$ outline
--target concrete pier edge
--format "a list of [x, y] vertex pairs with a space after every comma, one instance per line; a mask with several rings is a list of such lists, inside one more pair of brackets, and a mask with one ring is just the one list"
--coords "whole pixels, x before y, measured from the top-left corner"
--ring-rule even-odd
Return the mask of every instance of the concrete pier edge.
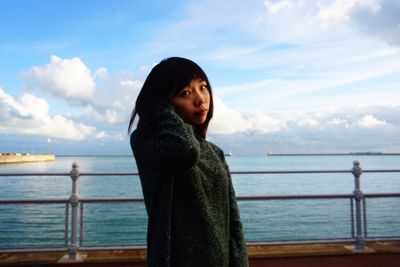
[[[247, 246], [250, 262], [250, 266], [306, 266], [312, 262], [324, 262], [324, 266], [334, 266], [339, 262], [345, 262], [346, 266], [359, 266], [360, 261], [363, 261], [363, 267], [374, 266], [382, 266], [376, 264], [385, 260], [385, 266], [399, 266], [400, 258], [400, 241], [380, 242], [366, 242], [368, 249], [364, 251], [360, 251], [348, 249], [351, 243], [319, 243], [282, 245], [252, 244]], [[94, 266], [98, 267], [103, 266], [146, 266], [146, 249], [142, 248], [121, 250], [85, 250], [83, 247], [80, 251], [83, 257], [78, 261], [74, 261], [66, 260], [67, 251], [26, 253], [0, 253], [0, 266], [24, 266], [28, 267], [33, 266], [73, 266]]]

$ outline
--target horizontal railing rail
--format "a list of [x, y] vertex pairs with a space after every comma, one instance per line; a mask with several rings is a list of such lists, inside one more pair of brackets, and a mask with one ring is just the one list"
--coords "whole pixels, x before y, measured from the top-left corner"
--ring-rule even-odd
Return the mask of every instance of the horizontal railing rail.
[[[350, 202], [351, 234], [351, 238], [334, 238], [319, 240], [322, 242], [353, 241], [355, 250], [364, 250], [365, 240], [400, 239], [400, 237], [392, 236], [384, 237], [380, 238], [367, 236], [367, 213], [365, 200], [371, 198], [400, 198], [400, 193], [372, 193], [364, 194], [360, 188], [360, 180], [361, 173], [400, 173], [400, 169], [379, 169], [361, 170], [357, 161], [355, 161], [352, 170], [272, 170], [250, 171], [231, 171], [231, 175], [264, 174], [310, 174], [333, 173], [348, 173], [353, 174], [355, 181], [354, 191], [350, 194], [307, 194], [285, 195], [260, 195], [240, 196], [236, 197], [238, 201], [259, 201], [282, 200], [329, 199], [348, 199]], [[65, 229], [64, 248], [48, 248], [49, 251], [68, 250], [70, 260], [79, 260], [79, 249], [83, 242], [83, 208], [85, 204], [96, 203], [111, 203], [126, 202], [139, 203], [144, 202], [143, 198], [134, 198], [130, 197], [120, 198], [79, 198], [78, 185], [79, 177], [84, 176], [137, 176], [139, 172], [80, 172], [77, 164], [74, 162], [71, 172], [55, 172], [51, 173], [43, 172], [18, 173], [14, 172], [10, 173], [0, 173], [0, 177], [23, 177], [46, 176], [70, 176], [72, 180], [72, 193], [70, 197], [65, 199], [54, 198], [38, 199], [17, 199], [13, 198], [5, 199], [0, 199], [0, 205], [13, 205], [30, 204], [34, 205], [49, 204], [65, 204]], [[279, 242], [267, 242], [270, 243], [292, 243], [316, 242], [312, 240], [294, 241], [289, 241]], [[0, 251], [14, 252], [30, 250], [28, 249], [14, 249], [0, 249]], [[47, 248], [38, 248], [31, 251], [45, 251]], [[88, 249], [98, 249], [107, 247], [89, 247]], [[68, 235], [69, 231], [71, 236], [69, 244], [68, 242]], [[80, 240], [76, 239], [79, 231]], [[78, 208], [80, 212], [80, 216], [78, 218]], [[71, 206], [71, 214], [68, 213]]]
[[[302, 194], [300, 195], [266, 195], [268, 196], [260, 195], [242, 196], [238, 196], [235, 198], [239, 201], [249, 201], [272, 200], [282, 200], [305, 199], [348, 199], [353, 198], [353, 194]], [[18, 199], [8, 198], [6, 199], [0, 199], [0, 205], [25, 204], [64, 204], [69, 203], [69, 199], [54, 199], [50, 198], [38, 199]], [[144, 202], [144, 198], [133, 198], [127, 197], [125, 198], [84, 198], [80, 199], [80, 202], [85, 203], [120, 202]], [[391, 198], [400, 197], [400, 193], [368, 193], [364, 194], [364, 198]]]
[[[311, 174], [334, 173], [347, 173], [351, 174], [352, 170], [337, 169], [335, 170], [271, 170], [249, 171], [232, 171], [229, 173], [238, 175], [249, 174]], [[17, 172], [19, 173], [13, 172], [11, 173], [6, 172], [0, 173], [0, 177], [4, 177], [33, 176], [70, 176], [71, 172], [55, 172], [51, 173], [35, 172]], [[137, 176], [140, 174], [137, 172], [80, 172], [80, 176]], [[363, 173], [400, 173], [400, 169], [370, 169], [368, 170], [362, 170]]]

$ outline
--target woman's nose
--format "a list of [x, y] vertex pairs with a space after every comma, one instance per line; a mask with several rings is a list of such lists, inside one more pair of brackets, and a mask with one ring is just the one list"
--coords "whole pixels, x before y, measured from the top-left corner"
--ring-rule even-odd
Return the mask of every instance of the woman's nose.
[[206, 99], [205, 101], [205, 97], [204, 95], [200, 93], [196, 93], [195, 102], [196, 106], [200, 106], [205, 103]]

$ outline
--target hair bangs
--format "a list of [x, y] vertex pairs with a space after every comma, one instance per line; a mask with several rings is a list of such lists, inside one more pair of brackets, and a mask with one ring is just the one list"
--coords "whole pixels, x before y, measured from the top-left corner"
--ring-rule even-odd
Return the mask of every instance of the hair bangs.
[[[190, 84], [192, 80], [198, 79], [205, 81], [209, 84], [208, 78], [202, 69], [198, 65], [191, 61], [187, 60], [182, 60], [181, 58], [180, 62], [172, 61], [169, 70], [170, 73], [168, 78], [172, 81], [170, 90], [173, 95], [177, 94], [181, 90]], [[167, 59], [171, 61], [171, 58]]]

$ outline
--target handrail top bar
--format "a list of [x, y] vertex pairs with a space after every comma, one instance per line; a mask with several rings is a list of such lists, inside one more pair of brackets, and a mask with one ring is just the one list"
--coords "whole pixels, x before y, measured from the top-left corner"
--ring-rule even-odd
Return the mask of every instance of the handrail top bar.
[[[355, 196], [352, 194], [296, 194], [292, 195], [253, 195], [245, 196], [247, 195], [237, 196], [237, 200], [256, 200], [293, 199], [328, 199], [351, 198]], [[60, 203], [68, 203], [70, 199], [47, 198], [49, 199], [18, 199], [14, 198], [6, 199], [2, 198], [4, 199], [0, 199], [0, 204], [32, 204], [47, 203], [51, 204]], [[81, 198], [80, 202], [84, 203], [117, 202], [142, 202], [145, 200], [143, 198], [133, 197], [124, 197], [122, 198]], [[395, 192], [391, 193], [368, 193], [364, 194], [364, 198], [375, 198], [396, 197], [400, 197], [400, 192]]]
[[[345, 199], [354, 198], [354, 194], [304, 194], [298, 195], [294, 194], [295, 195], [258, 195], [240, 196], [236, 196], [237, 200], [275, 200], [273, 199], [279, 200], [302, 199], [341, 199], [339, 198]], [[392, 193], [369, 193], [363, 194], [364, 198], [381, 198], [400, 197], [400, 192], [394, 192]]]
[[[294, 174], [317, 173], [352, 173], [351, 169], [342, 170], [277, 170], [243, 171], [231, 171], [230, 174]], [[0, 177], [3, 176], [70, 176], [71, 174], [70, 172], [66, 172], [60, 173], [59, 172], [51, 173], [52, 172], [46, 173], [41, 172], [33, 173], [15, 173], [17, 172], [9, 173], [0, 173]], [[140, 174], [137, 172], [80, 172], [79, 175], [82, 176], [135, 176]], [[370, 170], [362, 170], [363, 173], [381, 173], [396, 172], [400, 172], [400, 169], [372, 169]]]
[[255, 200], [253, 201], [262, 200], [281, 200], [288, 199], [286, 200], [295, 199], [332, 199], [347, 198], [351, 198], [354, 196], [351, 194], [305, 194], [303, 195], [262, 195], [236, 196], [237, 200], [244, 200], [242, 201], [249, 200]]
[[376, 198], [393, 197], [400, 197], [400, 193], [394, 192], [390, 192], [392, 193], [364, 193], [364, 197], [367, 198]]
[[65, 204], [69, 203], [69, 199], [67, 198], [63, 199], [57, 198], [35, 199], [31, 199], [7, 198], [3, 198], [1, 199], [0, 200], [0, 204], [40, 204], [44, 203], [49, 204]]
[[70, 176], [70, 173], [68, 172], [64, 173], [54, 172], [55, 173], [49, 172], [24, 172], [2, 173], [0, 171], [0, 177], [3, 176]]
[[131, 197], [125, 197], [123, 198], [84, 198], [80, 199], [80, 202], [85, 203], [90, 203], [111, 202], [143, 202], [144, 200], [143, 198]]
[[[306, 173], [352, 173], [352, 169], [348, 169], [344, 170], [343, 169], [341, 170], [271, 170], [251, 171], [231, 171], [231, 174], [287, 174]], [[400, 169], [375, 169], [367, 170], [369, 169], [364, 170], [363, 168], [362, 172], [364, 173], [369, 172], [369, 173], [374, 172], [400, 172]]]
[[364, 170], [363, 168], [362, 172], [364, 173], [367, 172], [371, 173], [376, 172], [400, 172], [400, 169], [387, 169], [379, 170], [380, 169], [373, 170], [375, 169], [368, 170]]

